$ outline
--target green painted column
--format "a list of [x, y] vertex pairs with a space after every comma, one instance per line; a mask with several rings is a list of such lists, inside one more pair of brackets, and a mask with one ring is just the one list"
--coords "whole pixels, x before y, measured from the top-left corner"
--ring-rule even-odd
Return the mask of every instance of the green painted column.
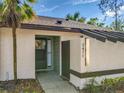
[[53, 40], [53, 59], [54, 71], [57, 72], [58, 75], [60, 71], [60, 37], [54, 37]]

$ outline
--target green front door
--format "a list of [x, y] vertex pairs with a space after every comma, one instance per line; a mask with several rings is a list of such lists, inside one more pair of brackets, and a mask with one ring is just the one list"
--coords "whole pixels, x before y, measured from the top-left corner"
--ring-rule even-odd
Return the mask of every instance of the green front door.
[[70, 79], [70, 41], [63, 41], [62, 44], [62, 77], [68, 80]]
[[47, 40], [45, 39], [40, 38], [36, 38], [35, 43], [35, 59], [36, 65], [35, 66], [36, 70], [45, 69], [47, 69]]

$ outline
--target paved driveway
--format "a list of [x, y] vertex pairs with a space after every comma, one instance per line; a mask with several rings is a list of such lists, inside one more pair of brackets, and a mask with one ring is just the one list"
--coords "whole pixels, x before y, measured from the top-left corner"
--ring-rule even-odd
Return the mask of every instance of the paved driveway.
[[66, 81], [65, 81], [59, 77], [56, 73], [52, 72], [41, 72], [43, 73], [38, 73], [38, 76], [37, 76], [42, 86], [45, 91], [45, 93], [79, 93], [75, 88]]

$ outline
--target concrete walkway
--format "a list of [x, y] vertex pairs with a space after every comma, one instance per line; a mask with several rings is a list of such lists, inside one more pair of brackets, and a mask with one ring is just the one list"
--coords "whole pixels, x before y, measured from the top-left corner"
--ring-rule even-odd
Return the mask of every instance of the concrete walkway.
[[38, 73], [38, 76], [37, 76], [39, 80], [39, 81], [41, 84], [45, 92], [46, 93], [79, 93], [75, 88], [66, 81], [65, 81], [58, 76], [55, 72], [41, 72], [43, 73]]

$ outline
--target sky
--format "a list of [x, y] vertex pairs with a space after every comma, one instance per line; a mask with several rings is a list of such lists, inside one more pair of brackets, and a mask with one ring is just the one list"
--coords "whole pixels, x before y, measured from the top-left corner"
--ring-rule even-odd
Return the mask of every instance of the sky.
[[[107, 17], [108, 16], [106, 20], [105, 19], [104, 21], [105, 17], [102, 13], [98, 6], [99, 0], [37, 0], [36, 4], [33, 4], [32, 6], [34, 10], [35, 10], [37, 15], [46, 16], [61, 18], [65, 18], [65, 17], [68, 13], [73, 14], [76, 12], [80, 12], [80, 14], [83, 18], [84, 17], [88, 19], [91, 18], [96, 17], [101, 21], [106, 23], [109, 24], [113, 21], [113, 17], [114, 13], [109, 11], [106, 12]], [[121, 7], [120, 14], [120, 15], [124, 13], [124, 7]]]

